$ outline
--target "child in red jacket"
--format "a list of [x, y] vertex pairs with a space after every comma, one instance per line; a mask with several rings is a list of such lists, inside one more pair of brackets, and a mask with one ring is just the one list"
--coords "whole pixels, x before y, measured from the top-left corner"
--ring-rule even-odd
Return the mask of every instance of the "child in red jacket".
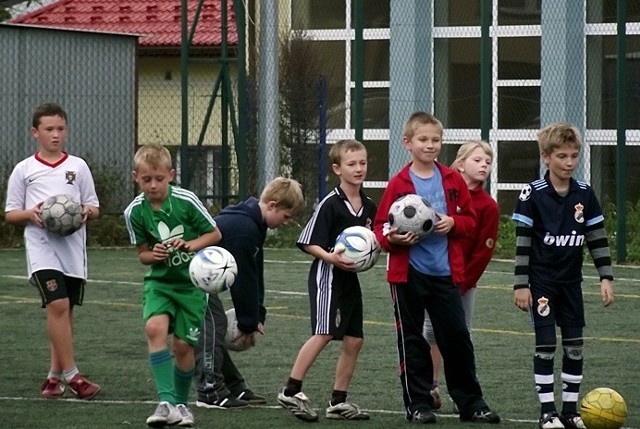
[[[476, 298], [477, 284], [493, 255], [497, 238], [499, 221], [499, 209], [497, 203], [484, 189], [484, 185], [490, 174], [493, 157], [493, 151], [488, 143], [476, 140], [470, 140], [463, 144], [459, 149], [452, 167], [461, 174], [468, 187], [471, 194], [472, 206], [476, 214], [477, 227], [471, 236], [463, 239], [462, 244], [465, 264], [463, 280], [459, 284], [467, 328], [471, 331], [471, 322]], [[429, 316], [426, 314], [424, 334], [431, 348], [431, 355], [434, 369], [433, 376], [432, 396], [434, 396], [436, 408], [440, 406], [440, 393], [438, 385], [438, 380], [442, 367], [442, 357], [436, 342]]]
[[[445, 369], [445, 376], [450, 395], [459, 407], [461, 420], [482, 423], [499, 423], [500, 417], [485, 404], [480, 385], [476, 377], [473, 345], [465, 321], [460, 292], [456, 285], [463, 281], [464, 272], [463, 239], [471, 237], [477, 226], [468, 187], [459, 173], [435, 161], [441, 151], [443, 128], [441, 121], [424, 111], [411, 114], [404, 127], [403, 145], [411, 154], [412, 161], [390, 180], [381, 200], [374, 224], [374, 230], [381, 245], [388, 253], [387, 276], [393, 301], [397, 330], [397, 343], [406, 420], [415, 423], [432, 423], [436, 421], [433, 398], [430, 393], [433, 375], [433, 367], [429, 352], [429, 345], [423, 335], [425, 309], [431, 318], [436, 339], [447, 365]], [[389, 208], [399, 197], [411, 193], [421, 195], [430, 202], [440, 217], [431, 234], [421, 237], [411, 233], [400, 233], [387, 222]]]

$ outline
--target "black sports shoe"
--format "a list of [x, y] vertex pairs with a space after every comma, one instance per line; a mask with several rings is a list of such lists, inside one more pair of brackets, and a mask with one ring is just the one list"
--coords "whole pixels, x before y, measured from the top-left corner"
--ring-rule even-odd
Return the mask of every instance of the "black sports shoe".
[[495, 424], [500, 423], [500, 418], [498, 414], [492, 411], [486, 406], [482, 407], [469, 416], [460, 416], [460, 421], [467, 421], [479, 423], [486, 423]]
[[586, 426], [583, 421], [580, 414], [576, 412], [570, 413], [564, 413], [559, 416], [560, 420], [566, 429], [586, 429]]
[[436, 423], [437, 417], [431, 409], [422, 407], [412, 411], [407, 410], [405, 415], [405, 419], [410, 423], [425, 424], [432, 424]]
[[247, 401], [251, 405], [255, 405], [264, 404], [268, 403], [266, 397], [258, 394], [249, 389], [245, 389], [234, 396], [240, 400]]
[[218, 398], [216, 394], [199, 393], [196, 403], [196, 406], [204, 408], [219, 409], [231, 409], [244, 408], [248, 406], [250, 402], [243, 400], [239, 399], [234, 396], [230, 394], [226, 397]]
[[559, 414], [555, 411], [551, 411], [553, 412], [542, 413], [539, 420], [539, 429], [564, 429], [565, 427], [564, 423], [561, 420]]

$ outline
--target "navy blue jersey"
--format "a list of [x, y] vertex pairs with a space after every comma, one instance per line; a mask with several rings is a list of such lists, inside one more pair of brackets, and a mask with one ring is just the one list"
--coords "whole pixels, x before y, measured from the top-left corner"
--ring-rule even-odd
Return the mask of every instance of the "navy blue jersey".
[[[518, 264], [518, 254], [516, 258], [516, 278], [525, 279], [527, 275], [529, 284], [551, 283], [560, 284], [577, 283], [582, 281], [583, 248], [592, 230], [602, 230], [604, 218], [601, 207], [591, 187], [585, 183], [571, 179], [568, 193], [564, 196], [558, 194], [549, 180], [548, 171], [544, 178], [534, 181], [522, 189], [512, 219], [531, 229], [530, 234], [517, 234], [521, 236], [530, 236], [530, 248], [528, 252], [528, 264]], [[608, 254], [608, 244], [605, 235], [605, 240], [594, 240], [589, 246], [591, 252], [605, 246]], [[526, 243], [519, 242], [517, 251], [526, 248]]]
[[377, 207], [374, 202], [361, 191], [360, 194], [362, 202], [362, 206], [358, 212], [355, 212], [343, 190], [338, 186], [325, 197], [319, 204], [311, 218], [302, 231], [298, 239], [297, 244], [302, 250], [305, 245], [318, 245], [328, 252], [333, 249], [337, 237], [345, 228], [353, 226], [362, 226], [372, 229]]

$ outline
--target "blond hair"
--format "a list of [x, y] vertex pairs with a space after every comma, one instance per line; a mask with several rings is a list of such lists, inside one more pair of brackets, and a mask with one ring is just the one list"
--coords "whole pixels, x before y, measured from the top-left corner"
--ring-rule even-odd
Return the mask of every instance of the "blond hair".
[[412, 113], [405, 123], [403, 130], [403, 134], [407, 139], [411, 139], [414, 135], [418, 127], [424, 125], [435, 125], [439, 130], [441, 136], [442, 136], [444, 128], [440, 120], [433, 115], [429, 113], [421, 111]]
[[581, 138], [579, 130], [572, 124], [564, 122], [557, 122], [549, 125], [539, 131], [537, 137], [540, 152], [545, 154], [550, 155], [557, 149], [565, 145], [574, 147], [579, 150], [581, 147]]
[[173, 168], [171, 154], [167, 148], [158, 144], [148, 144], [140, 147], [136, 152], [134, 156], [134, 170], [138, 170], [139, 166], [144, 163], [153, 168], [165, 167], [170, 170]]
[[493, 159], [494, 155], [491, 146], [487, 142], [479, 140], [468, 140], [460, 146], [457, 153], [456, 158], [451, 165], [452, 168], [459, 170], [462, 163], [469, 158], [469, 157], [477, 148], [481, 148], [485, 154]]
[[271, 201], [275, 202], [277, 208], [291, 211], [293, 216], [297, 215], [304, 209], [305, 205], [301, 184], [297, 180], [283, 177], [277, 177], [268, 183], [263, 190], [260, 197], [261, 203], [267, 203]]
[[343, 139], [333, 144], [329, 152], [329, 159], [332, 164], [340, 165], [342, 158], [342, 154], [352, 151], [358, 151], [362, 150], [366, 151], [366, 148], [364, 144], [357, 140], [349, 139]]

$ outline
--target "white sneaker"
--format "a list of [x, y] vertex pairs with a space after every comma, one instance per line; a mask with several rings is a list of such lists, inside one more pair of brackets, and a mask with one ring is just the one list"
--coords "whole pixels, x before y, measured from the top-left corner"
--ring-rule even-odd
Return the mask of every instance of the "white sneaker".
[[175, 406], [165, 401], [161, 401], [158, 405], [155, 411], [152, 415], [147, 418], [146, 423], [148, 426], [156, 428], [175, 424], [182, 420], [181, 414]]
[[195, 427], [195, 420], [193, 414], [188, 407], [184, 404], [178, 404], [176, 408], [179, 413], [181, 417], [181, 421], [178, 424], [179, 427], [186, 427], [190, 428]]
[[304, 421], [313, 422], [318, 420], [318, 415], [312, 408], [308, 397], [301, 391], [293, 396], [286, 396], [283, 389], [278, 395], [277, 399], [279, 404], [293, 413], [294, 416]]
[[539, 422], [539, 429], [566, 429], [560, 418], [557, 412], [548, 412], [550, 413], [545, 413], [541, 415]]
[[334, 405], [329, 404], [329, 406], [326, 410], [326, 418], [329, 419], [356, 420], [369, 420], [371, 416], [361, 411], [359, 407], [355, 404], [350, 402], [344, 402]]

